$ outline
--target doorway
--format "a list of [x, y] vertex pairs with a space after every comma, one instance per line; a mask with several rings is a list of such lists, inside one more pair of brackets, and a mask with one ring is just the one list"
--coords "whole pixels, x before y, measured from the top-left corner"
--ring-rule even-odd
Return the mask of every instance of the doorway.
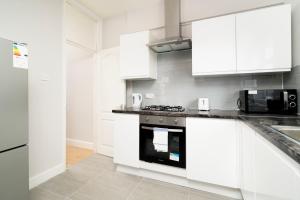
[[74, 165], [93, 154], [94, 152], [93, 120], [94, 89], [94, 71], [96, 62], [95, 58], [96, 52], [84, 48], [71, 42], [67, 42], [65, 45], [66, 53], [67, 95], [67, 142], [66, 161], [67, 167]]

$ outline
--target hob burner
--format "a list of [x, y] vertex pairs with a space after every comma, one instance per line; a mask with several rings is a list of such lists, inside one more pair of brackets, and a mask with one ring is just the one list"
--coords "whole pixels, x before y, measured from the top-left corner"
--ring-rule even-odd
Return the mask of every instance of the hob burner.
[[146, 106], [143, 108], [142, 109], [142, 110], [157, 111], [173, 112], [184, 112], [185, 110], [186, 109], [181, 106], [172, 106], [156, 105], [149, 105], [151, 106]]

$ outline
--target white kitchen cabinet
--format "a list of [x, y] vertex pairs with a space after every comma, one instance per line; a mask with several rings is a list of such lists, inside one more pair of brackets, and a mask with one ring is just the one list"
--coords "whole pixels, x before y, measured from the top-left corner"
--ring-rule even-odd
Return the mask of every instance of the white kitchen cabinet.
[[138, 168], [139, 166], [139, 115], [129, 114], [115, 114], [114, 140], [114, 163]]
[[125, 34], [120, 36], [120, 74], [121, 78], [126, 80], [133, 79], [157, 79], [157, 54], [150, 50], [147, 44], [151, 42], [151, 36], [150, 31], [143, 31], [129, 34]]
[[288, 3], [284, 5], [274, 6], [236, 14], [197, 21], [192, 23], [192, 33], [193, 47], [192, 56], [193, 68], [192, 72], [194, 76], [232, 74], [255, 73], [290, 71], [292, 66], [291, 61], [292, 56], [291, 49], [291, 7]]
[[221, 119], [188, 118], [186, 119], [186, 140], [187, 174], [187, 178], [192, 180], [234, 188], [238, 188], [238, 140], [235, 120]]
[[255, 200], [255, 179], [254, 158], [254, 148], [255, 132], [250, 128], [246, 125], [244, 123], [240, 122], [241, 127], [240, 132], [241, 130], [240, 141], [241, 152], [240, 157], [240, 169], [241, 171], [240, 176], [241, 174], [240, 180], [241, 184], [240, 185], [242, 193], [244, 200]]
[[299, 190], [300, 186], [300, 165], [298, 165], [298, 169], [296, 173], [296, 178], [295, 185], [296, 191], [295, 195], [299, 200], [300, 198], [300, 188]]
[[287, 71], [291, 71], [291, 7], [289, 4], [283, 5], [260, 9], [242, 13], [236, 15], [236, 30], [237, 52], [237, 71], [241, 73], [255, 73], [264, 72]]
[[256, 196], [256, 200], [300, 200], [299, 192], [300, 188], [299, 179], [299, 165], [278, 149], [259, 135], [257, 135], [255, 139], [255, 168]]
[[236, 73], [236, 47], [235, 24], [235, 15], [227, 15], [229, 16], [218, 17], [205, 20], [197, 21], [192, 23], [192, 32], [193, 48], [192, 52], [193, 72], [192, 70], [193, 75], [204, 75], [227, 74], [231, 74]]
[[244, 200], [300, 200], [300, 165], [290, 158], [283, 152], [245, 124], [242, 123], [241, 142], [241, 189]]

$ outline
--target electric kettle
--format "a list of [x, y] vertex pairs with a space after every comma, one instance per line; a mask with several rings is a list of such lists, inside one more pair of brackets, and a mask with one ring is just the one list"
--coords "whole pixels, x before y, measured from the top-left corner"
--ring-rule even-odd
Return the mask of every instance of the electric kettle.
[[132, 96], [132, 107], [135, 108], [140, 108], [143, 100], [143, 98], [142, 94], [138, 93], [133, 93]]

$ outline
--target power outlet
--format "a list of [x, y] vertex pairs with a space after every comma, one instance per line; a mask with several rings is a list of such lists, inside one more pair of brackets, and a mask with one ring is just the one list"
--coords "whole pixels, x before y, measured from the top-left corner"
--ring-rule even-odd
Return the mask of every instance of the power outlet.
[[145, 93], [145, 98], [148, 99], [154, 99], [155, 98], [155, 94], [151, 93], [147, 93], [146, 95]]

